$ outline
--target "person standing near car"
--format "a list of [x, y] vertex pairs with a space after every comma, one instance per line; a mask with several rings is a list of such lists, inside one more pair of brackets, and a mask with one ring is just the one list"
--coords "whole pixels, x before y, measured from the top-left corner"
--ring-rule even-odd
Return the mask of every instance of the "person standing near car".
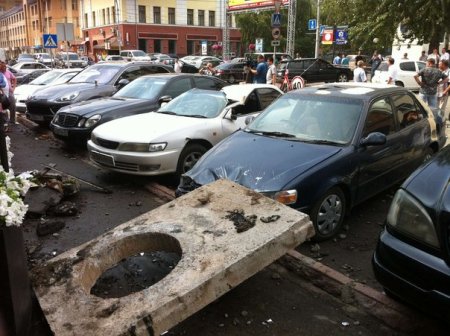
[[426, 63], [426, 67], [419, 71], [414, 77], [415, 80], [420, 87], [419, 93], [419, 97], [423, 100], [432, 108], [438, 108], [437, 89], [439, 84], [448, 82], [448, 76], [435, 67], [435, 58], [429, 58]]
[[182, 71], [182, 65], [181, 61], [177, 58], [176, 57], [174, 64], [174, 69], [175, 73], [181, 73]]
[[[450, 89], [449, 85], [447, 80], [447, 82], [439, 84], [438, 91], [438, 105], [441, 110], [444, 114], [445, 115], [445, 119], [448, 119], [447, 112], [446, 114], [446, 109], [448, 97], [448, 92]], [[441, 60], [439, 64], [439, 70], [440, 70], [449, 78], [450, 74], [449, 61], [441, 58]]]
[[420, 57], [419, 56], [419, 61], [421, 61], [426, 62], [428, 58], [426, 54], [425, 50], [423, 50]]
[[354, 70], [354, 82], [367, 82], [367, 79], [365, 71], [363, 68], [364, 63], [361, 59], [357, 62], [357, 66]]
[[381, 58], [377, 50], [375, 50], [371, 59], [369, 62], [369, 63], [371, 66], [371, 79], [372, 79], [374, 75], [376, 70], [379, 66], [381, 62]]
[[335, 65], [340, 65], [342, 61], [341, 54], [338, 54], [338, 56], [337, 54], [335, 58], [334, 56], [333, 63]]
[[274, 60], [272, 56], [269, 56], [267, 61], [268, 67], [268, 68], [266, 76], [266, 83], [269, 84], [276, 84], [276, 68], [274, 62]]
[[12, 73], [8, 68], [7, 70], [7, 66], [5, 62], [1, 62], [0, 65], [0, 71], [3, 75], [7, 81], [8, 91], [8, 96], [10, 104], [8, 108], [9, 110], [9, 123], [12, 124], [16, 124], [16, 101], [14, 95], [14, 91], [16, 87], [17, 83], [16, 77]]
[[267, 65], [266, 63], [263, 55], [259, 55], [258, 58], [258, 63], [256, 67], [256, 69], [250, 69], [250, 71], [254, 74], [253, 83], [259, 83], [263, 84], [266, 83], [267, 69]]
[[388, 59], [389, 68], [388, 66], [388, 77], [387, 84], [391, 84], [395, 85], [395, 84], [397, 80], [397, 70], [394, 65], [395, 61], [394, 58], [390, 57]]

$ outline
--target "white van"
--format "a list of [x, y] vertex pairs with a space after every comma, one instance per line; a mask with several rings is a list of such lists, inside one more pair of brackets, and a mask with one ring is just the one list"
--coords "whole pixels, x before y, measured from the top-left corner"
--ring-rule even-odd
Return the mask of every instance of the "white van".
[[130, 61], [150, 61], [150, 56], [149, 56], [144, 52], [141, 50], [123, 50], [120, 52], [120, 56], [122, 56], [125, 60]]

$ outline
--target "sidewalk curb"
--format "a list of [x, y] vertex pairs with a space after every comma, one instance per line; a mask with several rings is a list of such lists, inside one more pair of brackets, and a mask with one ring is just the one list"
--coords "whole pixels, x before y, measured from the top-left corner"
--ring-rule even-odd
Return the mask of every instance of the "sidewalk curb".
[[27, 118], [26, 118], [25, 114], [17, 112], [16, 113], [16, 120], [21, 124], [30, 129], [32, 129], [39, 126], [39, 125], [35, 123]]
[[418, 312], [392, 299], [383, 293], [376, 290], [364, 284], [355, 281], [339, 272], [296, 251], [292, 250], [277, 261], [286, 268], [321, 289], [341, 300], [343, 303], [350, 304], [359, 308], [378, 319], [382, 323], [400, 332], [412, 333], [426, 330], [428, 334], [432, 334], [436, 327], [436, 322], [430, 319], [426, 318]]

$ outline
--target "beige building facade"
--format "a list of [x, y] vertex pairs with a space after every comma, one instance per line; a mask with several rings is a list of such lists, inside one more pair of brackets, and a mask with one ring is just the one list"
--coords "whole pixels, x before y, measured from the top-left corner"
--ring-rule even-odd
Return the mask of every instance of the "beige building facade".
[[56, 27], [58, 23], [73, 23], [74, 37], [68, 43], [70, 50], [95, 57], [119, 53], [120, 50], [131, 49], [139, 49], [149, 53], [169, 53], [181, 56], [189, 54], [221, 54], [224, 42], [224, 31], [227, 26], [225, 37], [229, 40], [231, 55], [241, 54], [240, 33], [235, 27], [233, 17], [226, 15], [226, 0], [206, 1], [188, 0], [24, 0], [22, 4], [14, 6], [0, 13], [0, 48], [5, 48], [10, 57], [16, 57], [18, 53], [52, 51], [66, 48], [63, 41], [58, 41], [58, 49], [44, 49], [43, 34], [57, 34]]

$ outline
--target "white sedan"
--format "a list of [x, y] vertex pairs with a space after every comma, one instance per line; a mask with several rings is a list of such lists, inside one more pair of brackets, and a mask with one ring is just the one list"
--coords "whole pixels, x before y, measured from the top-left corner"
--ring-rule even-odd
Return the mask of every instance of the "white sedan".
[[32, 62], [27, 62], [21, 62], [17, 63], [11, 67], [13, 68], [19, 72], [27, 74], [39, 69], [50, 69], [48, 70], [52, 69], [41, 63], [36, 61]]
[[54, 85], [64, 83], [70, 79], [76, 74], [83, 69], [72, 68], [70, 69], [57, 69], [51, 70], [40, 76], [35, 79], [29, 83], [20, 85], [15, 89], [14, 94], [16, 101], [16, 110], [20, 112], [26, 112], [26, 102], [28, 98], [32, 95], [38, 90], [47, 86], [48, 85]]
[[265, 84], [244, 84], [225, 87], [220, 91], [193, 89], [181, 95], [162, 107], [156, 112], [141, 114], [110, 121], [94, 129], [88, 144], [89, 155], [91, 160], [98, 165], [113, 171], [138, 175], [156, 175], [175, 172], [179, 175], [191, 169], [204, 153], [220, 141], [238, 129], [245, 127], [247, 118], [258, 114], [283, 93], [276, 86]]

